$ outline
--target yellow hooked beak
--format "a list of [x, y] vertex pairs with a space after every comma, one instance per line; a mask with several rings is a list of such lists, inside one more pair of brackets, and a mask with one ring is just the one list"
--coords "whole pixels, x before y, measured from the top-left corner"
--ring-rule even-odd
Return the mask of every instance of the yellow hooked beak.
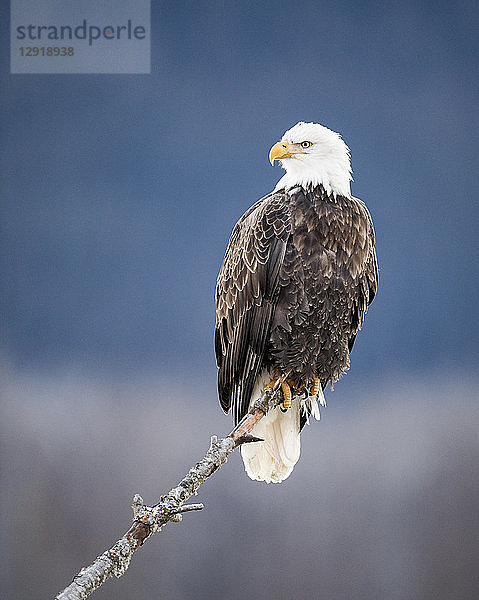
[[275, 143], [269, 152], [269, 159], [272, 166], [274, 161], [285, 158], [291, 158], [292, 156], [289, 146], [289, 142], [285, 141], [279, 142]]
[[292, 144], [287, 141], [280, 141], [273, 145], [270, 151], [269, 158], [271, 164], [273, 165], [274, 160], [284, 159], [287, 158], [291, 158], [299, 154], [307, 154], [299, 149], [297, 144]]

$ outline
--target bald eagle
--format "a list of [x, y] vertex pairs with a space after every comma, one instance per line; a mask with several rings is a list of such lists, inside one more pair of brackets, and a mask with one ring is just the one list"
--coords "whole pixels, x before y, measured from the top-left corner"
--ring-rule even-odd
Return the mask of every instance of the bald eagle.
[[272, 146], [269, 157], [272, 165], [278, 159], [286, 172], [272, 192], [259, 200], [240, 218], [233, 230], [216, 285], [216, 312], [215, 345], [218, 369], [218, 386], [220, 405], [226, 413], [233, 408], [236, 423], [245, 415], [267, 386], [278, 382], [283, 392], [283, 404], [273, 409], [255, 425], [252, 434], [263, 441], [244, 444], [241, 451], [247, 474], [254, 480], [279, 483], [289, 476], [300, 456], [300, 432], [311, 415], [319, 419], [319, 404], [325, 405], [323, 390], [328, 383], [333, 384], [349, 366], [349, 356], [367, 309], [377, 291], [378, 273], [373, 225], [365, 204], [350, 194], [351, 169], [349, 148], [338, 134], [319, 124], [299, 122], [285, 133], [280, 141]]

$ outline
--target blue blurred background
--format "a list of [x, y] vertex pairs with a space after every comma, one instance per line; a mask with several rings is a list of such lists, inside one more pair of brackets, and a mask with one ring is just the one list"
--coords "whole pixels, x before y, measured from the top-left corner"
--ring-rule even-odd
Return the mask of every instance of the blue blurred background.
[[[107, 585], [98, 598], [141, 598], [160, 587], [168, 598], [244, 596], [232, 583], [241, 567], [249, 570], [251, 593], [268, 598], [312, 597], [345, 598], [470, 598], [476, 584], [472, 560], [479, 550], [473, 536], [479, 499], [477, 379], [478, 347], [478, 84], [477, 71], [479, 11], [473, 2], [176, 2], [152, 2], [152, 75], [9, 75], [9, 7], [2, 3], [1, 176], [2, 394], [6, 539], [10, 549], [6, 590], [14, 598], [28, 597], [33, 585], [47, 598], [67, 584], [73, 573], [104, 549], [127, 529], [129, 497], [140, 490], [150, 504], [202, 455], [211, 433], [225, 433], [231, 424], [216, 405], [213, 343], [215, 280], [233, 224], [255, 200], [272, 189], [282, 172], [267, 163], [268, 148], [297, 120], [317, 121], [341, 133], [351, 149], [354, 174], [353, 193], [366, 202], [375, 222], [381, 286], [353, 353], [351, 371], [329, 396], [325, 420], [307, 431], [302, 459], [293, 476], [280, 487], [249, 483], [236, 456], [204, 491], [208, 510], [151, 541], [123, 581]], [[184, 566], [200, 554], [202, 567], [190, 574]], [[159, 575], [157, 563], [167, 553], [168, 575]], [[236, 557], [228, 552], [231, 535], [237, 538]], [[18, 575], [27, 559], [31, 565], [29, 577]], [[451, 554], [457, 558], [457, 571], [451, 572]]]

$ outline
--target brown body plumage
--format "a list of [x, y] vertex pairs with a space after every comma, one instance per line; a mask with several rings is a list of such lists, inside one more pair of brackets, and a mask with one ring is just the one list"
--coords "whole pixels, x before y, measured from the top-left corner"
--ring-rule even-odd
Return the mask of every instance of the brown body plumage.
[[266, 196], [247, 211], [235, 226], [218, 279], [216, 291], [217, 315], [215, 342], [219, 372], [218, 383], [221, 406], [227, 412], [233, 403], [237, 421], [246, 413], [256, 379], [263, 368], [293, 381], [296, 388], [303, 386], [317, 374], [323, 388], [330, 382], [336, 381], [349, 365], [349, 353], [368, 306], [374, 296], [377, 286], [377, 269], [372, 222], [364, 203], [357, 199], [328, 195], [320, 185], [309, 192], [297, 187], [289, 192], [282, 190]]

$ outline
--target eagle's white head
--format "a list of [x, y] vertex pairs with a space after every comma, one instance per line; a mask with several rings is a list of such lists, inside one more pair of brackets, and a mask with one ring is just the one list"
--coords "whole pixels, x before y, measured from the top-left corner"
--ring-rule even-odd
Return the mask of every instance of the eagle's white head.
[[288, 189], [300, 186], [306, 189], [321, 184], [328, 194], [350, 196], [351, 167], [350, 162], [350, 151], [340, 135], [317, 123], [299, 122], [291, 128], [285, 132], [281, 140], [272, 147], [270, 153], [270, 161], [272, 165], [275, 160], [279, 160], [286, 173], [276, 185], [275, 190]]

